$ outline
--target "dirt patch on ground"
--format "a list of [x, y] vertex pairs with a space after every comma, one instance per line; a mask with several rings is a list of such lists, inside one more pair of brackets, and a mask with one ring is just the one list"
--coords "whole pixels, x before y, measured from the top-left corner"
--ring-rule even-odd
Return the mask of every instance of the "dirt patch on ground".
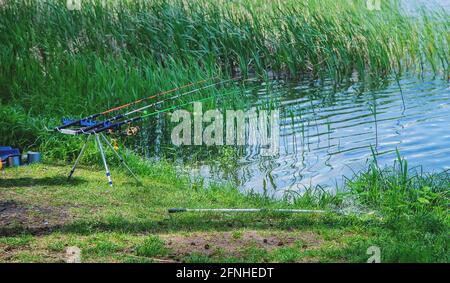
[[229, 256], [235, 256], [240, 257], [245, 249], [251, 246], [264, 249], [270, 251], [276, 248], [286, 247], [290, 247], [298, 244], [301, 250], [313, 249], [317, 248], [323, 243], [323, 239], [318, 235], [309, 231], [287, 232], [283, 231], [271, 232], [246, 231], [244, 232], [202, 233], [194, 233], [186, 236], [176, 235], [161, 235], [160, 237], [164, 240], [166, 244], [173, 252], [172, 256], [177, 260], [194, 253], [201, 254], [207, 256], [213, 256], [217, 254], [225, 254]]
[[14, 200], [1, 201], [0, 202], [0, 236], [13, 236], [25, 232], [36, 235], [49, 233], [58, 228], [62, 227], [63, 224], [68, 222], [72, 218], [68, 212], [68, 207], [47, 207], [30, 205]]

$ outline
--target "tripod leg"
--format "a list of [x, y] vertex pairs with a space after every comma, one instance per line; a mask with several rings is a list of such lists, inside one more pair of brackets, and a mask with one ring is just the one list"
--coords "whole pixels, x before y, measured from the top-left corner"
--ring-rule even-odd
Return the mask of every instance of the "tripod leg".
[[139, 184], [143, 184], [141, 182], [129, 167], [126, 163], [125, 161], [114, 148], [108, 140], [105, 135], [101, 134], [102, 137], [108, 146], [115, 154], [119, 159], [122, 164], [123, 164], [133, 177]]
[[86, 148], [88, 142], [90, 138], [90, 135], [88, 135], [84, 144], [71, 170], [68, 176], [68, 178], [69, 180], [72, 176], [75, 170], [77, 165], [83, 154]]
[[107, 165], [103, 150], [99, 137], [97, 133], [95, 133], [95, 136], [97, 143], [102, 159], [106, 171], [106, 175], [108, 179], [108, 183], [111, 188], [112, 186], [112, 180], [110, 174], [110, 172]]

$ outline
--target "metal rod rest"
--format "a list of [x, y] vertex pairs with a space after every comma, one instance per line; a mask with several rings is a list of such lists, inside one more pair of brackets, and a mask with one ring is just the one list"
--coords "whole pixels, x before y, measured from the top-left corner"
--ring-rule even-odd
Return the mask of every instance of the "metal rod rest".
[[120, 156], [119, 153], [118, 153], [107, 139], [105, 135], [101, 134], [100, 134], [108, 146], [115, 154], [119, 159], [121, 163], [122, 164], [123, 164], [133, 177], [139, 184], [143, 184], [142, 183], [133, 172], [126, 163], [123, 157]]
[[75, 170], [77, 165], [81, 158], [87, 146], [87, 144], [90, 138], [90, 136], [89, 134], [86, 138], [85, 143], [84, 143], [80, 152], [69, 174], [68, 178], [69, 180], [72, 176]]
[[111, 188], [112, 186], [112, 180], [110, 174], [110, 172], [107, 165], [103, 150], [98, 134], [96, 132], [95, 136], [97, 143], [102, 159], [105, 168], [107, 179], [108, 177], [108, 183]]

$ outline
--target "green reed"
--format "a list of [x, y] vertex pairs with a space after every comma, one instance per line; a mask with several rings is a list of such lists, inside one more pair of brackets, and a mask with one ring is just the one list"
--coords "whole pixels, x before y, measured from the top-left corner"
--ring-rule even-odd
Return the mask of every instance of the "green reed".
[[[383, 1], [381, 11], [368, 11], [365, 1], [308, 0], [266, 1], [259, 0], [219, 1], [197, 0], [193, 1], [163, 0], [149, 1], [82, 1], [82, 10], [69, 11], [64, 0], [35, 1], [31, 0], [12, 1], [6, 0], [0, 6], [0, 97], [2, 121], [21, 118], [23, 123], [16, 124], [20, 131], [29, 131], [28, 139], [12, 138], [8, 124], [0, 130], [0, 142], [22, 145], [39, 144], [38, 140], [45, 136], [41, 125], [34, 126], [30, 117], [39, 117], [42, 123], [54, 125], [61, 116], [81, 116], [194, 81], [214, 76], [223, 78], [241, 74], [245, 76], [258, 75], [266, 79], [272, 74], [295, 77], [301, 76], [330, 77], [338, 82], [343, 81], [356, 71], [359, 79], [385, 77], [393, 73], [399, 75], [407, 69], [421, 73], [430, 72], [448, 77], [449, 16], [443, 11], [432, 12], [424, 10], [415, 18], [405, 16], [396, 1]], [[201, 93], [207, 95], [220, 92], [220, 89], [212, 89]], [[11, 117], [5, 117], [7, 113], [16, 113]]]
[[65, 1], [6, 1], [0, 10], [2, 21], [2, 42], [12, 45], [14, 54], [33, 54], [44, 64], [52, 60], [57, 62], [65, 57], [92, 52], [99, 58], [103, 59], [111, 55], [118, 56], [131, 55], [133, 59], [148, 58], [163, 65], [172, 60], [179, 60], [184, 63], [194, 60], [200, 65], [216, 65], [230, 72], [237, 69], [244, 73], [255, 72], [263, 74], [268, 70], [279, 72], [288, 72], [293, 75], [308, 73], [327, 75], [337, 78], [356, 70], [362, 74], [387, 74], [393, 69], [400, 71], [404, 62], [404, 67], [427, 62], [435, 72], [448, 70], [448, 14], [442, 11], [434, 12], [423, 10], [420, 16], [412, 18], [403, 14], [397, 1], [384, 1], [381, 11], [369, 11], [365, 1], [352, 1], [310, 0], [306, 2], [294, 0], [269, 2], [256, 0], [228, 1], [210, 1], [206, 0], [184, 1], [105, 1], [83, 1], [81, 11], [70, 11], [65, 6]]

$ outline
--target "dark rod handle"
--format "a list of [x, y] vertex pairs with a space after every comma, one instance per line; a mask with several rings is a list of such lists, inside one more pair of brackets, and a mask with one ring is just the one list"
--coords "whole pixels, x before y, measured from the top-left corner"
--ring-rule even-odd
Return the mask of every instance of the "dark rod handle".
[[188, 210], [185, 208], [170, 208], [169, 210], [168, 208], [168, 213], [174, 213], [185, 212]]

